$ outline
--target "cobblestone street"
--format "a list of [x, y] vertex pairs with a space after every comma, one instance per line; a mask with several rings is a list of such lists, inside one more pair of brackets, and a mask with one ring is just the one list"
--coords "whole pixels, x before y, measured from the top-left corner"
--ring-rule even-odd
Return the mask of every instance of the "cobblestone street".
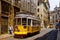
[[9, 37], [1, 39], [0, 40], [33, 40], [44, 35], [45, 34], [53, 30], [56, 30], [54, 29], [42, 29], [40, 33], [36, 35], [29, 37], [21, 39], [19, 38]]
[[0, 40], [60, 40], [60, 0], [0, 0]]

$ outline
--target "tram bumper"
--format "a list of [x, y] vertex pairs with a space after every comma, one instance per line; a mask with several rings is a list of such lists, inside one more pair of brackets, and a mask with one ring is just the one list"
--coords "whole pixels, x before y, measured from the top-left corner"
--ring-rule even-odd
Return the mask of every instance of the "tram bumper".
[[14, 32], [14, 38], [23, 38], [23, 37], [27, 36], [27, 32]]

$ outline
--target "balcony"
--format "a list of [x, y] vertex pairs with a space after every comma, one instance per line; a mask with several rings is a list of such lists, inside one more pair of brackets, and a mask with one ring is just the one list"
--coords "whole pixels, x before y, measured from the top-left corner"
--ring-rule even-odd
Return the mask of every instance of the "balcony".
[[4, 1], [11, 4], [12, 1], [10, 0], [2, 0]]
[[9, 17], [9, 12], [5, 12], [3, 10], [1, 16], [8, 17]]
[[38, 0], [40, 3], [46, 1], [44, 0]]
[[17, 1], [13, 2], [13, 5], [19, 8], [20, 8], [20, 1]]
[[1, 14], [1, 15], [1, 16], [8, 17], [10, 16], [3, 14]]

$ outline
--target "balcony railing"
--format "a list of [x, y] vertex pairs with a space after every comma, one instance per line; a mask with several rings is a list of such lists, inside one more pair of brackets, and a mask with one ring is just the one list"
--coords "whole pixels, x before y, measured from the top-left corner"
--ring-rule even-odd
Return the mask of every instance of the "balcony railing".
[[15, 2], [14, 5], [18, 7], [20, 7], [20, 3]]
[[10, 0], [2, 0], [9, 3], [13, 2]]
[[[10, 0], [2, 0], [9, 3], [15, 6], [20, 7], [20, 3], [16, 2], [18, 1]], [[20, 1], [19, 0], [19, 2], [20, 2]]]
[[9, 12], [5, 12], [3, 10], [1, 16], [8, 17], [9, 17]]

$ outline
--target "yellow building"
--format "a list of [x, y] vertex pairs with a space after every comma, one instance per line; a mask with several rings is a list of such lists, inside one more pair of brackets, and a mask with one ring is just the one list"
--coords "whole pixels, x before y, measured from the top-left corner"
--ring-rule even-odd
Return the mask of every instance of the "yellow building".
[[0, 0], [0, 34], [7, 34], [9, 29], [8, 29], [10, 24], [11, 25], [13, 26], [14, 21], [14, 17], [18, 11], [19, 13], [20, 11], [20, 0]]
[[48, 0], [36, 0], [36, 14], [35, 15], [40, 17], [41, 21], [41, 26], [43, 27], [47, 27], [49, 21], [48, 17], [49, 13], [48, 12], [50, 7], [49, 4]]

